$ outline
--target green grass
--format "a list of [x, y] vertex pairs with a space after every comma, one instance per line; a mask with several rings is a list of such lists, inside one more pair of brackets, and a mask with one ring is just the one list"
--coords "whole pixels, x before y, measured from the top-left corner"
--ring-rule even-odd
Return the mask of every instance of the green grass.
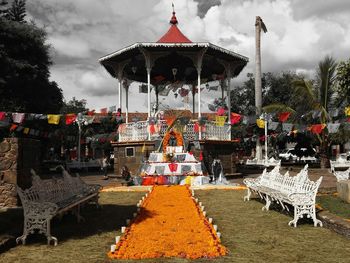
[[322, 196], [318, 196], [317, 199], [317, 203], [319, 203], [321, 207], [340, 217], [347, 219], [350, 219], [350, 204], [333, 195], [324, 195]]
[[[349, 262], [350, 254], [350, 241], [343, 237], [325, 228], [314, 228], [310, 221], [303, 221], [297, 228], [289, 227], [288, 222], [292, 219], [290, 215], [274, 210], [266, 212], [261, 211], [263, 204], [255, 200], [243, 202], [244, 191], [220, 190], [196, 191], [196, 195], [204, 205], [209, 217], [212, 217], [222, 235], [222, 242], [229, 250], [229, 254], [224, 257], [215, 259], [216, 262], [330, 262]], [[190, 262], [190, 260], [176, 258], [166, 259], [136, 260], [110, 260], [105, 256], [116, 235], [120, 235], [120, 228], [136, 209], [135, 205], [143, 193], [120, 192], [122, 193], [101, 193], [101, 203], [103, 207], [100, 211], [92, 207], [88, 207], [83, 211], [86, 221], [79, 224], [75, 222], [74, 218], [69, 216], [63, 218], [61, 222], [55, 220], [53, 224], [53, 234], [58, 237], [59, 243], [57, 247], [47, 246], [44, 238], [38, 237], [29, 239], [28, 244], [24, 246], [20, 245], [0, 255], [0, 262], [107, 262], [153, 262], [157, 263], [176, 262]], [[200, 259], [193, 262], [210, 262], [215, 260]]]

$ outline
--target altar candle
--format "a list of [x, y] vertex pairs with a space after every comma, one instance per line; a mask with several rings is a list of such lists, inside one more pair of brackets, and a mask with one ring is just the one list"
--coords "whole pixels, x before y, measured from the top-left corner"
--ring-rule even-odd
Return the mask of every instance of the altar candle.
[[116, 249], [116, 245], [111, 245], [111, 252], [114, 253]]

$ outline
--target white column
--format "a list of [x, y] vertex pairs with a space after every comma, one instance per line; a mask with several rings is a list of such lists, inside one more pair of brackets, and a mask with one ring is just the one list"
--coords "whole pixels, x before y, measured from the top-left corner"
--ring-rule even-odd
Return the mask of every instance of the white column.
[[268, 140], [267, 133], [268, 129], [267, 124], [267, 120], [266, 116], [267, 118], [266, 114], [267, 116], [266, 112], [264, 115], [265, 133], [265, 163], [267, 163], [268, 159]]
[[[198, 93], [198, 119], [202, 118], [201, 117], [201, 91], [200, 87], [201, 83], [201, 74], [203, 58], [207, 48], [203, 48], [197, 55], [196, 61], [194, 61], [195, 66], [197, 70], [198, 79], [197, 83]], [[201, 140], [202, 139], [201, 132], [200, 130], [199, 135], [199, 140]]]
[[227, 89], [227, 99], [228, 115], [228, 124], [231, 124], [231, 101], [230, 90], [231, 76], [228, 76], [227, 79], [228, 86]]
[[148, 118], [152, 117], [151, 116], [151, 93], [150, 80], [151, 68], [147, 68], [147, 98], [148, 102], [147, 100], [148, 114]]
[[200, 73], [201, 75], [201, 69], [197, 69], [198, 77], [197, 85], [198, 91], [198, 118], [202, 117], [201, 116], [201, 88], [200, 90], [201, 81], [200, 76], [201, 78]]
[[119, 107], [122, 111], [122, 85], [123, 71], [121, 66], [119, 65], [118, 64], [117, 70], [118, 86], [119, 97], [118, 100], [118, 109]]
[[125, 104], [126, 108], [125, 112], [126, 114], [126, 123], [128, 123], [128, 94], [129, 86], [127, 82], [125, 86], [126, 94], [126, 104], [125, 102], [126, 106]]
[[118, 91], [119, 95], [118, 100], [118, 108], [120, 108], [121, 110], [122, 106], [122, 86], [121, 81], [122, 80], [118, 79]]

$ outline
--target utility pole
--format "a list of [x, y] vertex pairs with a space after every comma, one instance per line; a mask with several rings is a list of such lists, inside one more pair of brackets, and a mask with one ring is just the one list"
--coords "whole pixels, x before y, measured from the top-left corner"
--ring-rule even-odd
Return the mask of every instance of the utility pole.
[[[255, 63], [256, 61], [255, 70], [255, 102], [256, 112], [257, 118], [260, 118], [262, 111], [262, 98], [261, 67], [261, 48], [260, 50], [261, 44], [261, 30], [262, 28], [265, 34], [267, 31], [266, 27], [262, 20], [260, 16], [256, 16], [255, 28], [256, 38], [256, 50]], [[258, 138], [256, 142], [256, 157], [258, 161], [262, 159], [262, 149], [259, 138]]]

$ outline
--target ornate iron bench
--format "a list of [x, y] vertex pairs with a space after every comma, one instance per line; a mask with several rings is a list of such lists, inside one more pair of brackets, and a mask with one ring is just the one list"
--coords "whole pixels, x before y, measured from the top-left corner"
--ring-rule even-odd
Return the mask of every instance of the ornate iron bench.
[[22, 241], [22, 244], [25, 244], [27, 236], [34, 233], [36, 230], [41, 234], [45, 234], [49, 245], [53, 239], [55, 247], [58, 242], [57, 238], [51, 235], [50, 223], [52, 218], [57, 215], [61, 216], [68, 211], [71, 210], [77, 218], [78, 222], [83, 219], [80, 215], [80, 209], [82, 205], [88, 202], [93, 202], [98, 206], [98, 197], [101, 186], [97, 185], [87, 185], [79, 176], [73, 177], [62, 167], [63, 172], [62, 173], [62, 178], [56, 179], [42, 179], [36, 174], [34, 170], [31, 170], [32, 176], [32, 186], [24, 191], [19, 187], [17, 187], [17, 191], [22, 203], [24, 214], [24, 220], [23, 235], [17, 238], [16, 242]]
[[322, 176], [315, 182], [309, 180], [308, 175], [308, 166], [306, 165], [296, 176], [290, 176], [288, 172], [282, 176], [279, 171], [280, 167], [276, 166], [271, 172], [263, 171], [262, 175], [257, 178], [248, 178], [243, 181], [247, 187], [247, 194], [244, 198], [244, 200], [250, 200], [251, 193], [254, 192], [258, 194], [266, 203], [262, 210], [268, 210], [272, 202], [275, 202], [281, 205], [283, 209], [290, 210], [286, 204], [292, 205], [294, 208], [294, 219], [289, 222], [289, 225], [297, 226], [297, 221], [305, 215], [309, 218], [313, 218], [314, 226], [320, 225], [322, 228], [322, 222], [316, 218], [316, 210], [315, 205], [317, 192], [322, 180]]
[[342, 171], [333, 171], [334, 176], [337, 178], [337, 182], [344, 180], [349, 180], [350, 178], [350, 168], [346, 169], [348, 170]]
[[333, 173], [335, 172], [337, 168], [339, 169], [344, 168], [342, 169], [346, 168], [350, 168], [350, 161], [345, 160], [347, 159], [341, 158], [339, 158], [335, 161], [330, 160], [330, 172]]

